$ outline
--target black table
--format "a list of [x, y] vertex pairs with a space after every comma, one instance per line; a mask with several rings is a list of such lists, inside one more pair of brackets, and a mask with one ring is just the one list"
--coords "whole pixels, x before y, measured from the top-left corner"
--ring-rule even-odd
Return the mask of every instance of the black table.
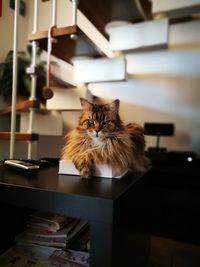
[[120, 179], [95, 178], [88, 180], [78, 176], [62, 175], [58, 174], [58, 167], [56, 166], [45, 168], [28, 173], [23, 173], [7, 169], [3, 166], [0, 166], [0, 202], [29, 208], [56, 212], [61, 214], [75, 217], [88, 219], [90, 223], [91, 246], [90, 257], [90, 266], [93, 267], [129, 266], [129, 264], [136, 264], [137, 267], [144, 266], [148, 250], [148, 240], [144, 234], [136, 231], [130, 234], [126, 227], [127, 219], [125, 215], [129, 213], [130, 201], [133, 193], [133, 189], [138, 187], [144, 174], [142, 173], [130, 173]]

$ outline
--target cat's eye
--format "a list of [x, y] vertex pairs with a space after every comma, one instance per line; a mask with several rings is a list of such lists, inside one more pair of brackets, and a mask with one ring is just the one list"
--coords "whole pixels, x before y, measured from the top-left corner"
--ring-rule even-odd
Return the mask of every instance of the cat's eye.
[[94, 120], [89, 119], [88, 121], [90, 124], [94, 124]]
[[106, 124], [110, 124], [114, 122], [111, 120], [106, 120], [108, 121], [104, 121], [103, 124], [105, 125]]
[[87, 119], [83, 121], [82, 124], [83, 126], [88, 127], [90, 125], [94, 124], [94, 121], [89, 119]]
[[112, 120], [108, 120], [106, 122], [105, 120], [102, 124], [104, 127], [108, 127], [112, 125], [113, 123], [113, 121]]

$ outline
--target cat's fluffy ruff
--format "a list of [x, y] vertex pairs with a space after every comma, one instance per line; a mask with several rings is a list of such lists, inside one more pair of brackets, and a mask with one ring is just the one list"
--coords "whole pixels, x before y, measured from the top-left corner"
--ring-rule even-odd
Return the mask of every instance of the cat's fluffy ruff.
[[[120, 169], [123, 173], [126, 170], [134, 170], [145, 171], [149, 164], [148, 160], [144, 155], [144, 151], [145, 143], [144, 139], [143, 128], [138, 125], [133, 123], [126, 126], [124, 126], [120, 119], [118, 112], [119, 104], [119, 100], [115, 100], [110, 104], [93, 104], [84, 99], [81, 99], [81, 103], [83, 111], [80, 117], [76, 128], [67, 134], [66, 139], [66, 144], [63, 149], [61, 158], [71, 160], [75, 165], [82, 177], [89, 177], [94, 175], [94, 164], [106, 164], [114, 168]], [[102, 119], [111, 122], [107, 129], [102, 129], [98, 126]], [[83, 126], [87, 118], [95, 118], [97, 122], [93, 122], [93, 125], [89, 125]]]

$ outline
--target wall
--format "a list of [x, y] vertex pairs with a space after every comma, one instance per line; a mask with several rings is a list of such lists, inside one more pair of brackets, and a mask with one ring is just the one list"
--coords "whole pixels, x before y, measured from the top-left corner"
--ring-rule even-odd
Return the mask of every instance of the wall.
[[[0, 33], [1, 39], [0, 43], [1, 47], [0, 52], [0, 62], [3, 61], [8, 51], [13, 49], [13, 35], [14, 15], [14, 11], [9, 6], [9, 2], [11, 1], [6, 0], [2, 0], [2, 17], [0, 17]], [[27, 42], [28, 33], [27, 20], [28, 16], [29, 18], [29, 9], [28, 4], [29, 6], [29, 1], [26, 1], [27, 3], [26, 17], [20, 16], [19, 17], [19, 21], [18, 19], [19, 27], [19, 31], [18, 46], [19, 50], [24, 50]]]
[[[161, 145], [174, 150], [192, 150], [200, 154], [200, 139], [199, 135], [200, 127], [200, 93], [199, 89], [200, 75], [200, 43], [199, 20], [196, 25], [183, 24], [180, 26], [175, 24], [171, 27], [171, 31], [170, 39], [171, 45], [167, 51], [161, 50], [142, 53], [134, 53], [126, 55], [128, 72], [128, 79], [126, 82], [90, 84], [89, 88], [95, 96], [97, 96], [103, 101], [111, 101], [118, 97], [121, 101], [120, 108], [120, 113], [123, 120], [126, 123], [133, 121], [137, 122], [143, 125], [144, 122], [173, 122], [175, 125], [175, 137], [161, 138]], [[47, 145], [52, 142], [52, 137], [42, 136], [38, 146], [38, 157], [43, 156], [59, 156], [61, 148], [63, 144], [63, 137], [57, 139], [53, 141], [55, 145], [50, 147]], [[59, 0], [58, 13], [58, 26], [71, 25], [71, 9], [69, 3], [64, 0]], [[39, 0], [40, 8], [39, 18], [40, 22], [40, 30], [46, 29], [51, 24], [50, 13], [50, 2], [43, 3]], [[3, 24], [3, 34], [6, 40], [11, 39], [10, 32], [6, 30], [12, 16], [12, 11], [3, 7], [3, 16], [0, 20], [0, 32]], [[28, 22], [23, 24], [19, 34], [24, 34], [22, 39], [26, 44], [27, 32], [27, 24], [29, 33], [32, 27], [32, 8], [33, 0], [28, 0], [28, 5], [27, 14]], [[64, 124], [63, 136], [69, 129], [74, 127], [76, 119], [79, 115], [79, 112], [70, 112], [63, 112]], [[186, 44], [182, 46], [186, 36], [198, 36], [195, 42], [191, 45]], [[155, 138], [151, 137], [147, 137], [147, 146], [151, 146], [155, 144]], [[63, 76], [67, 77], [68, 71], [63, 69], [68, 65], [63, 64], [62, 67]], [[5, 41], [0, 55], [2, 59], [2, 53], [8, 45], [9, 42]], [[0, 158], [5, 146], [5, 141], [2, 147], [0, 144]], [[24, 152], [24, 145], [20, 144], [18, 150], [22, 149], [22, 155]], [[7, 1], [3, 0], [4, 6], [9, 5]]]

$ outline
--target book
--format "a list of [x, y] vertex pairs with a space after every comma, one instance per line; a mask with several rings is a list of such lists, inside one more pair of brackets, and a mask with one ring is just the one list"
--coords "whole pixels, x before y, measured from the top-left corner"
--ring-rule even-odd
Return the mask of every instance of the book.
[[41, 245], [46, 246], [56, 247], [63, 248], [69, 245], [84, 228], [88, 225], [88, 221], [87, 220], [79, 219], [72, 219], [65, 227], [60, 230], [56, 232], [49, 232], [45, 230], [33, 229], [30, 228], [21, 233], [15, 237], [16, 242], [24, 242]]
[[71, 219], [72, 218], [68, 217], [51, 212], [45, 212], [37, 211], [31, 214], [30, 215], [30, 219], [28, 223], [28, 226], [34, 228], [41, 228], [45, 229], [50, 232], [55, 232], [59, 230], [65, 226]]
[[62, 248], [66, 247], [66, 239], [61, 237], [51, 237], [45, 236], [47, 237], [36, 236], [32, 235], [32, 236], [27, 234], [23, 232], [15, 237], [15, 241], [18, 243], [19, 242], [26, 242], [31, 244], [35, 244], [43, 246], [48, 246]]
[[71, 218], [71, 219], [62, 229], [57, 231], [58, 232], [51, 232], [45, 229], [41, 228], [28, 227], [26, 231], [23, 231], [28, 235], [32, 236], [51, 237], [68, 237], [68, 235], [76, 225], [79, 221], [79, 219]]

